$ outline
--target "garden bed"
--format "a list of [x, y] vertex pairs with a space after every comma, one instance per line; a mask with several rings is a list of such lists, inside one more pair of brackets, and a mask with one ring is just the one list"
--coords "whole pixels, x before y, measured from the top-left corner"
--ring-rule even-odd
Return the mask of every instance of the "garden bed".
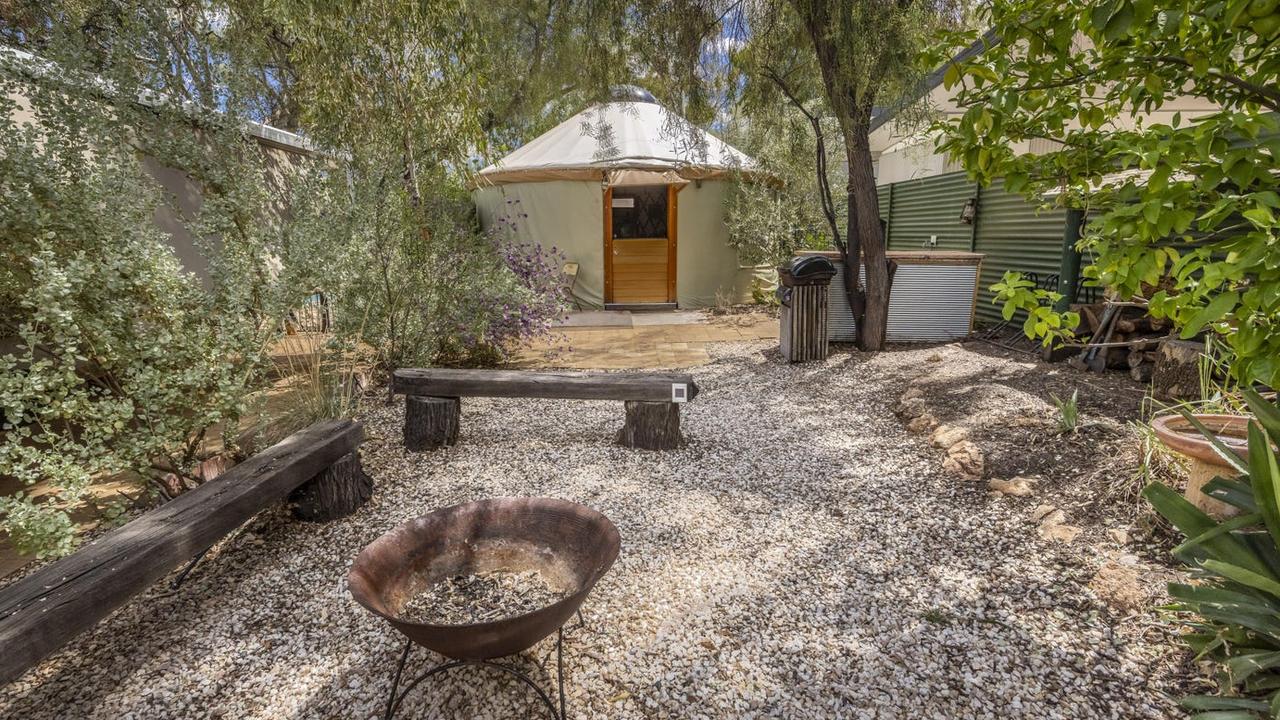
[[[1037, 498], [992, 497], [984, 480], [960, 480], [944, 470], [928, 436], [909, 433], [892, 411], [906, 385], [952, 360], [976, 362], [964, 387], [1005, 385], [1045, 402], [1030, 383], [1048, 366], [980, 353], [978, 347], [917, 348], [871, 356], [838, 350], [822, 365], [785, 366], [770, 342], [713, 345], [712, 363], [693, 371], [704, 394], [685, 408], [686, 449], [660, 453], [628, 451], [608, 441], [619, 421], [615, 402], [467, 400], [460, 445], [437, 453], [408, 454], [399, 446], [402, 407], [370, 400], [363, 463], [377, 484], [373, 499], [351, 517], [325, 525], [291, 523], [283, 513], [266, 513], [204, 561], [177, 593], [160, 584], [0, 693], [0, 717], [373, 717], [381, 711], [401, 645], [398, 633], [354, 603], [345, 588], [346, 568], [364, 545], [407, 518], [446, 505], [496, 495], [547, 495], [582, 502], [610, 516], [622, 534], [622, 555], [583, 606], [586, 625], [565, 633], [570, 713], [575, 718], [714, 717], [976, 717], [1161, 718], [1181, 716], [1172, 699], [1186, 689], [1187, 656], [1148, 606], [1125, 611], [1098, 595], [1091, 583], [1108, 563], [1159, 568], [1157, 552], [1108, 545], [1109, 514], [1080, 514], [1085, 534], [1068, 544], [1042, 539], [1027, 516]], [[527, 693], [500, 677], [461, 671], [408, 696], [404, 717], [532, 717], [537, 708]], [[539, 669], [551, 646], [545, 642], [520, 665], [549, 688], [555, 669]], [[1161, 579], [1153, 571], [1134, 580], [1156, 597]], [[1082, 388], [1082, 413], [1093, 412]]]

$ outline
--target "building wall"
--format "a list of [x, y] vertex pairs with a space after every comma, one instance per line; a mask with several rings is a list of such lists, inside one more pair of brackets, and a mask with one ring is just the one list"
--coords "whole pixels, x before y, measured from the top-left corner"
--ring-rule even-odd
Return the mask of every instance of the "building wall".
[[[1042, 210], [1018, 195], [1006, 192], [1000, 182], [981, 189], [959, 172], [919, 179], [879, 185], [880, 216], [887, 221], [889, 250], [901, 251], [929, 249], [971, 251], [984, 254], [978, 290], [977, 317], [980, 323], [1000, 322], [1000, 308], [991, 302], [993, 295], [989, 289], [1009, 270], [1046, 276], [1059, 271], [1066, 212], [1061, 209]], [[969, 198], [977, 198], [978, 208], [975, 224], [970, 225], [960, 221], [961, 209]], [[937, 236], [937, 246], [929, 247], [930, 236]]]
[[[154, 216], [155, 225], [167, 234], [171, 248], [184, 270], [190, 272], [207, 288], [211, 286], [209, 261], [183, 222], [183, 217], [193, 218], [202, 206], [199, 189], [184, 172], [166, 166], [153, 157], [145, 155], [140, 158], [141, 169], [158, 184], [162, 201], [158, 203]], [[280, 223], [289, 217], [288, 199], [289, 184], [297, 172], [316, 155], [316, 151], [298, 135], [256, 123], [250, 123], [247, 130], [260, 150], [268, 186], [276, 200], [261, 220], [268, 223]], [[17, 105], [11, 119], [18, 124], [30, 123], [38, 125], [39, 121], [25, 95], [11, 91], [7, 97]], [[239, 151], [234, 148], [211, 148], [209, 152], [224, 152]]]
[[958, 219], [967, 200], [974, 195], [973, 183], [968, 182], [961, 172], [921, 180], [912, 180], [884, 185], [886, 202], [893, 212], [886, 214], [885, 206], [881, 208], [882, 218], [888, 219], [890, 236], [889, 250], [972, 250], [972, 228]]
[[683, 308], [711, 307], [724, 302], [733, 303], [745, 302], [750, 296], [750, 281], [755, 275], [754, 268], [740, 267], [737, 251], [728, 245], [729, 235], [724, 216], [725, 182], [717, 179], [690, 183], [677, 193], [678, 222], [677, 233], [677, 304]]
[[1002, 181], [980, 189], [975, 251], [985, 254], [979, 281], [978, 317], [985, 322], [1001, 321], [1000, 307], [992, 304], [990, 286], [1000, 280], [1005, 272], [1011, 270], [1027, 273], [1036, 273], [1041, 278], [1059, 272], [1062, 254], [1062, 241], [1066, 220], [1066, 210], [1059, 208], [1043, 210], [1019, 195], [1005, 192]]
[[580, 305], [598, 308], [603, 305], [603, 199], [601, 185], [598, 181], [550, 181], [515, 183], [477, 188], [473, 194], [482, 228], [489, 229], [504, 217], [514, 220], [515, 239], [520, 242], [540, 244], [547, 251], [554, 249], [564, 254], [566, 262], [577, 262], [579, 267], [574, 293]]
[[[155, 224], [168, 235], [171, 247], [184, 269], [192, 273], [206, 288], [210, 287], [209, 262], [203, 250], [183, 222], [183, 217], [192, 218], [198, 213], [202, 203], [199, 189], [185, 173], [164, 165], [151, 156], [143, 156], [141, 163], [143, 170], [158, 183], [169, 202], [159, 203], [154, 214]], [[255, 136], [273, 203], [262, 217], [263, 222], [278, 225], [292, 217], [289, 205], [290, 183], [312, 158], [312, 153], [306, 149], [280, 146]]]

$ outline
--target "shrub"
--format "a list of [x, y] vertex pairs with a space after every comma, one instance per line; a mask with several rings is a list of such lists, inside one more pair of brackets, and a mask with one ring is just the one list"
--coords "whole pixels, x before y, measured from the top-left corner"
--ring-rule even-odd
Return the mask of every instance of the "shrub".
[[[242, 409], [246, 364], [243, 328], [221, 323], [195, 281], [184, 273], [152, 220], [159, 194], [127, 153], [106, 146], [85, 154], [51, 130], [54, 141], [40, 143], [9, 126], [0, 135], [0, 191], [7, 201], [0, 219], [0, 233], [5, 239], [0, 258], [0, 322], [10, 345], [0, 357], [0, 402], [6, 418], [0, 443], [0, 475], [13, 476], [27, 486], [44, 479], [56, 486], [58, 502], [79, 500], [93, 475], [131, 470], [146, 474], [162, 463], [178, 471], [191, 462], [201, 431], [217, 422], [234, 420]], [[17, 496], [3, 501], [3, 525], [21, 552], [62, 555], [70, 548], [71, 525], [64, 511]]]
[[1183, 704], [1204, 713], [1194, 716], [1202, 720], [1275, 717], [1280, 710], [1280, 470], [1274, 445], [1280, 442], [1280, 408], [1247, 389], [1243, 393], [1258, 422], [1249, 424], [1248, 459], [1245, 463], [1200, 425], [1200, 430], [1213, 441], [1219, 454], [1245, 475], [1235, 479], [1218, 478], [1205, 485], [1206, 492], [1240, 510], [1239, 516], [1217, 523], [1166, 485], [1152, 482], [1143, 492], [1155, 508], [1189, 539], [1174, 549], [1173, 554], [1192, 568], [1196, 584], [1170, 583], [1169, 590], [1178, 611], [1191, 629], [1183, 637], [1200, 659], [1215, 662], [1221, 695], [1188, 697]]
[[[127, 472], [155, 492], [166, 494], [185, 488], [208, 430], [217, 425], [234, 430], [261, 375], [262, 361], [276, 326], [274, 308], [285, 300], [268, 270], [278, 229], [261, 218], [270, 197], [251, 146], [236, 132], [207, 127], [197, 132], [191, 118], [158, 108], [141, 109], [129, 98], [117, 106], [93, 90], [31, 81], [7, 64], [0, 68], [0, 372], [0, 474], [27, 486], [45, 481], [54, 492], [39, 504], [26, 492], [0, 500], [0, 524], [21, 553], [59, 556], [73, 549], [75, 528], [66, 509], [83, 497], [93, 477]], [[138, 160], [145, 152], [167, 167], [182, 169], [204, 200], [198, 212], [175, 215], [205, 247], [210, 269], [209, 288], [183, 270], [154, 216], [166, 199]], [[20, 124], [19, 96], [31, 119]]]
[[384, 164], [356, 158], [346, 172], [318, 179], [299, 197], [297, 225], [290, 244], [286, 266], [291, 285], [323, 288], [332, 301], [335, 334], [344, 342], [369, 344], [385, 368], [446, 364], [492, 364], [502, 361], [518, 342], [550, 331], [551, 323], [563, 314], [566, 302], [560, 284], [561, 254], [514, 241], [514, 229], [523, 216], [517, 203], [489, 231], [479, 231], [469, 196], [441, 172], [436, 191], [415, 206]]

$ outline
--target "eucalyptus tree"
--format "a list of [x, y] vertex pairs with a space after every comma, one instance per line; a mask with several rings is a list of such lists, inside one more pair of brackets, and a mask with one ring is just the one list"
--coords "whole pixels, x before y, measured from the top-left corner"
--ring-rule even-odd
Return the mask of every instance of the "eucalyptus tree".
[[[658, 27], [680, 27], [678, 32], [646, 34], [648, 40], [658, 43], [683, 66], [698, 69], [675, 76], [687, 86], [708, 87], [710, 102], [740, 103], [748, 115], [785, 103], [806, 122], [814, 138], [812, 172], [826, 233], [849, 269], [865, 265], [865, 288], [855, 272], [846, 273], [845, 290], [857, 320], [859, 347], [876, 351], [884, 346], [891, 278], [880, 219], [869, 135], [876, 110], [882, 106], [911, 104], [919, 99], [915, 91], [920, 74], [919, 56], [935, 28], [955, 21], [959, 14], [950, 3], [915, 0], [686, 0], [652, 6], [641, 3], [638, 11], [665, 19]], [[842, 177], [844, 188], [832, 189], [832, 177]], [[711, 48], [728, 48], [724, 56], [707, 50]]]

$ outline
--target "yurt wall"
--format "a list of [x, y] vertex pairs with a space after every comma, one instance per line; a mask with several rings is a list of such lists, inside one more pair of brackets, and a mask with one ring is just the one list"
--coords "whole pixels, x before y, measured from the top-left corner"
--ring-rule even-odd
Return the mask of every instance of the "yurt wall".
[[601, 183], [592, 181], [550, 181], [544, 182], [517, 183], [479, 188], [473, 193], [482, 226], [488, 228], [504, 215], [514, 217], [518, 241], [538, 243], [548, 250], [553, 246], [564, 255], [566, 261], [580, 263], [574, 294], [584, 307], [603, 305], [603, 197]]
[[741, 301], [738, 253], [728, 245], [728, 232], [724, 219], [724, 182], [710, 181], [689, 182], [677, 195], [678, 218], [677, 229], [677, 301], [679, 306], [686, 308], [709, 307], [717, 304], [717, 292], [725, 299], [734, 302]]

